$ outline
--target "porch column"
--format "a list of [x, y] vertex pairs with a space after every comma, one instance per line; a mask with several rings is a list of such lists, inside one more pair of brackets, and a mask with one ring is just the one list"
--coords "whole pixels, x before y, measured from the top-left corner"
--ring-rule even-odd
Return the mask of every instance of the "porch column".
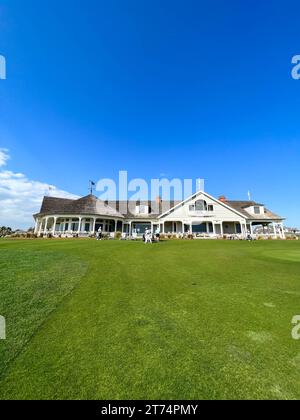
[[53, 231], [52, 232], [54, 236], [55, 234], [55, 230], [57, 221], [57, 217], [54, 217], [54, 220]]
[[80, 216], [79, 219], [78, 232], [77, 231], [78, 235], [81, 231], [82, 218]]
[[49, 218], [47, 216], [46, 218], [44, 230], [44, 233], [47, 233], [47, 227]]
[[221, 236], [223, 237], [224, 233], [223, 226], [223, 222], [221, 222], [220, 225]]
[[244, 233], [246, 239], [247, 237], [247, 232], [248, 234], [247, 227], [247, 222], [245, 222], [244, 227]]
[[283, 223], [280, 224], [281, 239], [285, 239], [285, 235]]
[[39, 219], [37, 218], [35, 221], [35, 225], [34, 234], [37, 234], [38, 230], [39, 223]]
[[246, 238], [247, 232], [247, 228], [245, 224], [245, 222], [244, 224], [241, 220], [240, 224], [241, 228], [241, 233], [242, 237]]
[[115, 234], [117, 231], [117, 220], [115, 220]]
[[191, 221], [190, 224], [190, 234], [193, 234], [193, 225]]
[[287, 239], [286, 238], [284, 230], [284, 226], [282, 222], [282, 229], [283, 239]]
[[43, 222], [43, 218], [41, 218], [40, 221], [38, 233], [39, 237], [41, 235]]
[[92, 218], [93, 222], [92, 229], [91, 233], [94, 234], [95, 234], [95, 228], [96, 222], [96, 218], [94, 218], [96, 217]]
[[253, 235], [253, 226], [251, 221], [250, 223], [250, 231], [252, 237]]
[[273, 226], [274, 236], [276, 240], [277, 238], [276, 224], [274, 222], [272, 224]]
[[215, 222], [212, 222], [213, 229], [213, 233], [215, 236], [216, 232], [215, 227]]
[[40, 234], [40, 230], [41, 224], [42, 219], [41, 219], [37, 221], [37, 225], [36, 234], [39, 235]]

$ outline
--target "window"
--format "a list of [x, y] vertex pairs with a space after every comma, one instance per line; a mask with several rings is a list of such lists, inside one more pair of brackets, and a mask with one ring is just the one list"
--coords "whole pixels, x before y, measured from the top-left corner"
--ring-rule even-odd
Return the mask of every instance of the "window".
[[135, 222], [137, 223], [133, 223], [132, 226], [133, 231], [134, 231], [138, 234], [144, 234], [146, 230], [147, 229], [151, 230], [151, 223], [145, 223]]
[[214, 210], [214, 206], [212, 205], [208, 205], [208, 210], [209, 212], [213, 212]]
[[148, 214], [149, 212], [149, 207], [146, 205], [137, 205], [136, 208], [136, 213], [139, 214]]
[[254, 214], [260, 214], [261, 213], [260, 208], [259, 206], [255, 206], [254, 209]]
[[241, 226], [239, 223], [237, 224], [236, 225], [236, 234], [241, 234], [242, 233]]
[[198, 211], [207, 211], [207, 205], [206, 201], [202, 200], [199, 200], [195, 202], [195, 210]]
[[78, 231], [79, 225], [78, 221], [76, 224], [76, 222], [72, 222], [71, 226], [71, 230], [74, 231]]
[[195, 233], [207, 233], [207, 225], [206, 223], [203, 223], [199, 224], [193, 224], [192, 228], [192, 232]]

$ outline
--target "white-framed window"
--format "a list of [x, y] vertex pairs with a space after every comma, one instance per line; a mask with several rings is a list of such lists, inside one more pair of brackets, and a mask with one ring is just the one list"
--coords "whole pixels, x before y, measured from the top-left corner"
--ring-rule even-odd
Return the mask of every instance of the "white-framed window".
[[136, 214], [149, 214], [149, 206], [145, 205], [137, 205], [136, 208]]
[[256, 215], [261, 214], [261, 210], [260, 206], [254, 206], [254, 214], [258, 214]]
[[189, 210], [190, 212], [199, 211], [210, 211], [210, 212], [214, 211], [214, 206], [212, 205], [208, 205], [206, 201], [204, 200], [198, 200], [193, 204], [189, 205]]
[[199, 200], [195, 202], [195, 210], [198, 211], [207, 211], [207, 204], [205, 200]]

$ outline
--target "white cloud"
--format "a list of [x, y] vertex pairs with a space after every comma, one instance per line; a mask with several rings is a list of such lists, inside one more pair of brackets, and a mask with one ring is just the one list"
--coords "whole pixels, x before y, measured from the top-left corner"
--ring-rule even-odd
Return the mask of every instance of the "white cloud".
[[[79, 198], [77, 196], [62, 190], [52, 185], [38, 181], [31, 180], [21, 173], [16, 173], [2, 168], [0, 171], [0, 226], [5, 225], [14, 228], [27, 228], [34, 225], [34, 221], [32, 215], [39, 211], [43, 197], [46, 195], [65, 198]], [[9, 156], [7, 149], [0, 149], [0, 167], [5, 166]]]

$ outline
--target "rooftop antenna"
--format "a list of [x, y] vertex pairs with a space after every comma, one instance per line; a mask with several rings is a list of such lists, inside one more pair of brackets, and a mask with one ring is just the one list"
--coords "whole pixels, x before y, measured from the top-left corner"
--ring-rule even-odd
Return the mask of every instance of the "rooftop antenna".
[[89, 183], [89, 190], [91, 195], [93, 195], [93, 191], [94, 191], [96, 185], [94, 181], [90, 180]]

